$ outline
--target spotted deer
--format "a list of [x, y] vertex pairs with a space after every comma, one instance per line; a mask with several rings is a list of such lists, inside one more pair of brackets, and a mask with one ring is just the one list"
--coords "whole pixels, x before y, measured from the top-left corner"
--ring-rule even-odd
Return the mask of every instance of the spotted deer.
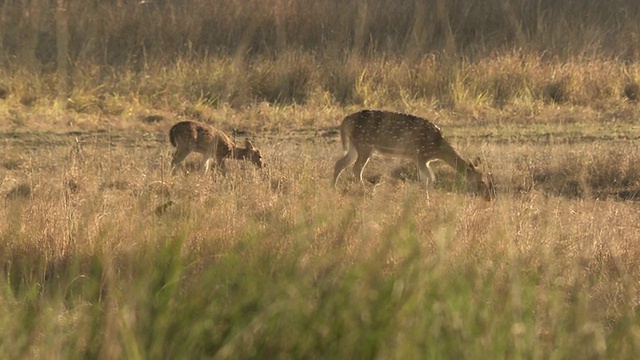
[[355, 177], [362, 182], [363, 170], [373, 153], [377, 151], [383, 154], [415, 160], [417, 164], [418, 174], [422, 187], [426, 190], [430, 182], [435, 182], [435, 176], [430, 166], [430, 161], [443, 160], [465, 178], [471, 191], [489, 200], [495, 195], [492, 183], [476, 168], [480, 160], [475, 164], [463, 159], [443, 136], [439, 128], [428, 120], [413, 115], [377, 110], [364, 110], [352, 114], [345, 117], [340, 127], [342, 144], [346, 154], [336, 162], [333, 177], [333, 183], [335, 187], [340, 174], [349, 166], [355, 163], [353, 170]]
[[262, 157], [260, 151], [254, 147], [250, 140], [245, 140], [245, 148], [236, 146], [232, 140], [222, 131], [206, 124], [194, 121], [184, 121], [176, 123], [170, 130], [169, 135], [170, 142], [176, 149], [171, 162], [173, 174], [180, 167], [183, 160], [192, 152], [197, 152], [203, 154], [203, 161], [206, 174], [209, 170], [211, 161], [214, 161], [216, 166], [224, 170], [224, 159], [229, 158], [243, 160], [249, 160], [259, 168], [263, 167]]

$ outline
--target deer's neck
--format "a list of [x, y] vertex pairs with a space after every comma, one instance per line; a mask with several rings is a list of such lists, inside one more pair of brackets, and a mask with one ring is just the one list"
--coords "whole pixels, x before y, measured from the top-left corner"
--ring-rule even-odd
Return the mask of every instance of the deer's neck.
[[242, 160], [246, 159], [248, 153], [248, 149], [235, 146], [231, 149], [231, 157], [235, 159]]
[[442, 160], [450, 166], [455, 169], [457, 173], [461, 175], [468, 176], [469, 162], [460, 156], [451, 146], [447, 144], [444, 148], [442, 154]]

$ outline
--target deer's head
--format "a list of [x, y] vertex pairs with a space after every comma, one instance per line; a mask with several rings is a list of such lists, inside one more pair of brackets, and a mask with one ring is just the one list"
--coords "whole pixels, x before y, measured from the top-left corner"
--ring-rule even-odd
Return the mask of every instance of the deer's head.
[[255, 148], [250, 140], [246, 139], [245, 142], [245, 148], [240, 150], [241, 157], [246, 160], [248, 160], [255, 164], [258, 168], [262, 168], [264, 165], [263, 161], [262, 156], [259, 150]]
[[496, 193], [494, 183], [492, 177], [490, 173], [484, 174], [476, 168], [481, 164], [481, 160], [478, 156], [473, 162], [469, 162], [467, 170], [467, 181], [471, 191], [477, 194], [483, 196], [488, 202], [496, 197]]

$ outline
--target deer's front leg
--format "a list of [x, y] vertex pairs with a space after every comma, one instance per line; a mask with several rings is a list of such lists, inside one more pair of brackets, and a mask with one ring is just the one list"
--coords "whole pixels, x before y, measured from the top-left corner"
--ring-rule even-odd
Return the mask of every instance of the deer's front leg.
[[417, 162], [418, 173], [418, 177], [422, 187], [424, 191], [428, 190], [429, 184], [435, 182], [435, 176], [428, 162], [423, 159], [419, 158]]
[[175, 152], [172, 158], [171, 164], [172, 170], [172, 174], [175, 174], [178, 168], [181, 168], [183, 160], [191, 153], [191, 149], [186, 147], [178, 147]]

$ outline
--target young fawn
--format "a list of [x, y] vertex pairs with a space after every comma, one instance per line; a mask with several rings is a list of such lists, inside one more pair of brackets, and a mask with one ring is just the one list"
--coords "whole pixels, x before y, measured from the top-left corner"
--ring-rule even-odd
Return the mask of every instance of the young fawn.
[[346, 154], [336, 162], [333, 177], [333, 184], [336, 185], [338, 178], [345, 168], [355, 163], [353, 170], [355, 177], [361, 181], [364, 168], [375, 150], [385, 155], [391, 155], [416, 160], [418, 173], [423, 188], [427, 189], [429, 182], [435, 181], [435, 177], [429, 163], [435, 160], [442, 160], [452, 167], [466, 179], [471, 190], [489, 200], [495, 195], [492, 183], [485, 180], [483, 174], [475, 167], [479, 164], [474, 164], [463, 159], [443, 137], [439, 128], [428, 120], [412, 115], [376, 110], [365, 110], [346, 116], [341, 125], [341, 141]]
[[197, 152], [203, 154], [205, 173], [209, 172], [210, 164], [210, 160], [213, 160], [217, 166], [224, 170], [224, 159], [228, 158], [244, 160], [249, 160], [259, 168], [263, 168], [263, 163], [261, 154], [259, 150], [255, 148], [249, 140], [245, 140], [245, 148], [237, 147], [231, 139], [224, 133], [220, 130], [203, 123], [192, 121], [184, 121], [176, 123], [170, 130], [169, 137], [171, 143], [176, 149], [172, 159], [172, 171], [175, 172], [185, 158], [192, 152]]

